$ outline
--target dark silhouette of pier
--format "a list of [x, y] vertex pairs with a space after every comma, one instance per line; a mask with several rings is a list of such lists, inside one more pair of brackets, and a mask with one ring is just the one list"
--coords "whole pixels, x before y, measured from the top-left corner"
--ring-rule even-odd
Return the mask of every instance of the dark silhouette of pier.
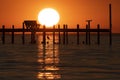
[[97, 43], [99, 46], [100, 42], [100, 33], [107, 32], [105, 33], [109, 33], [109, 44], [112, 45], [112, 20], [111, 7], [111, 3], [109, 6], [109, 28], [107, 29], [101, 29], [99, 23], [96, 28], [92, 29], [90, 27], [90, 22], [93, 20], [87, 20], [88, 24], [86, 24], [86, 28], [83, 29], [82, 27], [81, 29], [79, 24], [76, 25], [76, 28], [70, 29], [69, 29], [67, 24], [64, 24], [62, 29], [60, 26], [61, 25], [53, 26], [53, 28], [46, 28], [44, 25], [41, 29], [41, 27], [38, 27], [37, 21], [33, 20], [25, 20], [23, 23], [23, 24], [22, 28], [15, 28], [13, 24], [12, 28], [5, 28], [4, 24], [0, 30], [1, 33], [2, 31], [2, 43], [5, 44], [5, 33], [7, 32], [11, 32], [11, 43], [14, 44], [14, 33], [17, 32], [22, 32], [22, 43], [25, 44], [25, 32], [30, 32], [31, 34], [31, 41], [32, 45], [34, 43], [36, 43], [35, 36], [37, 31], [38, 32], [42, 32], [43, 34], [43, 39], [42, 43], [45, 44], [46, 44], [46, 32], [53, 32], [53, 43], [55, 43], [55, 32], [58, 32], [59, 45], [60, 44], [62, 43], [61, 40], [61, 33], [63, 33], [63, 41], [62, 39], [63, 43], [64, 44], [68, 44], [68, 32], [72, 32], [76, 33], [77, 39], [77, 44], [80, 44], [79, 40], [80, 41], [79, 37], [81, 36], [79, 36], [80, 32], [85, 32], [86, 34], [86, 38], [85, 43], [87, 44], [91, 44], [91, 40], [90, 36], [91, 32], [97, 33]]

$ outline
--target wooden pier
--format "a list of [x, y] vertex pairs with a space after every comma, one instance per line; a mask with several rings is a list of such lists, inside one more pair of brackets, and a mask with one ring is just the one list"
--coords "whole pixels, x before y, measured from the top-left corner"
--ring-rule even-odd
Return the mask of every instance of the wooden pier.
[[[100, 25], [98, 24], [96, 29], [89, 29], [87, 28], [88, 24], [86, 27], [86, 29], [82, 29], [81, 27], [81, 30], [78, 23], [76, 29], [69, 29], [67, 25], [63, 25], [63, 28], [60, 28], [60, 25], [58, 25], [58, 29], [57, 27], [56, 29], [54, 25], [53, 28], [48, 29], [47, 27], [46, 29], [44, 25], [43, 28], [28, 29], [24, 28], [24, 25], [22, 29], [20, 28], [14, 28], [14, 24], [11, 29], [5, 28], [4, 24], [0, 30], [1, 33], [2, 31], [2, 43], [5, 44], [5, 33], [7, 32], [11, 32], [11, 43], [14, 44], [14, 33], [17, 32], [22, 32], [22, 42], [24, 45], [25, 41], [25, 32], [31, 32], [31, 43], [35, 43], [36, 42], [35, 37], [36, 34], [34, 33], [38, 32], [42, 32], [43, 34], [43, 42], [41, 42], [45, 44], [46, 42], [46, 33], [49, 32], [53, 32], [53, 43], [55, 43], [55, 32], [58, 32], [59, 44], [61, 43], [61, 38], [60, 36], [62, 32], [63, 34], [63, 44], [68, 44], [68, 32], [72, 32], [76, 33], [77, 39], [77, 44], [81, 43], [79, 42], [80, 40], [79, 38], [81, 37], [79, 36], [81, 32], [85, 32], [86, 34], [86, 44], [90, 44], [91, 40], [90, 39], [90, 32], [98, 33], [97, 34], [97, 43], [100, 44], [100, 33], [105, 32], [109, 33], [110, 35], [109, 34], [110, 39], [113, 39], [111, 37], [112, 32], [111, 34], [111, 29], [100, 29]], [[111, 41], [113, 40], [111, 40], [109, 40]], [[111, 42], [110, 43], [111, 45]]]
[[[5, 34], [6, 32], [10, 32], [11, 34], [11, 43], [14, 44], [14, 36], [15, 32], [22, 32], [22, 43], [25, 44], [25, 32], [30, 32], [31, 34], [31, 41], [32, 45], [34, 43], [36, 43], [35, 36], [37, 31], [38, 32], [42, 32], [43, 34], [43, 42], [41, 43], [46, 44], [46, 32], [53, 32], [53, 45], [55, 42], [55, 32], [59, 32], [58, 33], [59, 44], [61, 44], [63, 40], [63, 44], [68, 44], [68, 32], [72, 32], [76, 33], [77, 39], [77, 41], [76, 41], [79, 46], [80, 42], [80, 36], [79, 36], [81, 32], [87, 33], [86, 34], [86, 41], [85, 39], [86, 44], [89, 44], [90, 46], [91, 42], [91, 37], [90, 39], [91, 32], [97, 33], [97, 43], [99, 46], [100, 42], [100, 33], [107, 32], [105, 33], [109, 33], [109, 44], [112, 45], [112, 20], [111, 7], [111, 3], [109, 6], [109, 28], [107, 29], [101, 29], [99, 23], [96, 28], [92, 29], [90, 28], [90, 24], [91, 20], [87, 20], [88, 24], [86, 24], [86, 28], [83, 29], [82, 27], [81, 29], [79, 24], [76, 25], [76, 28], [70, 29], [69, 30], [68, 25], [64, 24], [63, 26], [57, 25], [58, 26], [53, 26], [53, 28], [46, 28], [44, 25], [41, 29], [41, 27], [38, 27], [38, 25], [36, 21], [32, 20], [28, 20], [23, 22], [23, 24], [22, 28], [15, 28], [13, 24], [12, 28], [5, 28], [5, 25], [2, 26], [2, 28], [0, 28], [0, 32], [2, 33], [2, 38], [1, 36], [2, 40], [1, 38], [3, 44], [5, 44]], [[61, 33], [63, 33], [63, 39], [61, 42]]]

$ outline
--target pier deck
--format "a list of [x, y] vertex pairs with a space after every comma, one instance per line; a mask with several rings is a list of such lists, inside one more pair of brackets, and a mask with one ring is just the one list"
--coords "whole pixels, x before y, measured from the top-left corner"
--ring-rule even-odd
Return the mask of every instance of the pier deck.
[[5, 28], [7, 29], [0, 29], [0, 32], [29, 32], [33, 31], [38, 32], [45, 32], [43, 31], [48, 32], [88, 32], [86, 31], [91, 32], [99, 32], [97, 31], [102, 32], [109, 32], [111, 30], [109, 29], [51, 29], [53, 28], [49, 29], [45, 28], [47, 29], [32, 29], [34, 30], [28, 29], [23, 29], [19, 28], [13, 29], [9, 29]]

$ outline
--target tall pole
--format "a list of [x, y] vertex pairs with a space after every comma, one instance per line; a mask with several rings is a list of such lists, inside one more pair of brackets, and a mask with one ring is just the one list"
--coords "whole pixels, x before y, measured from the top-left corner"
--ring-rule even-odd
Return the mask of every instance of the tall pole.
[[108, 44], [112, 45], [112, 13], [111, 4], [109, 4], [109, 21], [110, 33], [109, 31], [110, 43]]
[[88, 29], [90, 29], [90, 22], [93, 20], [86, 20], [87, 23], [88, 21]]

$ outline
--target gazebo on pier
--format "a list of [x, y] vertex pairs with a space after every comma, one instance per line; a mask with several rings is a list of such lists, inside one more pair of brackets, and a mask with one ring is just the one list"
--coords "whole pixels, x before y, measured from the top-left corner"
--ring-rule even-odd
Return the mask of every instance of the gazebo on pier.
[[35, 35], [36, 35], [35, 29], [37, 29], [37, 21], [35, 20], [25, 20], [23, 23], [24, 26], [25, 24], [25, 27], [23, 26], [24, 29], [26, 26], [26, 29], [30, 29], [31, 31], [31, 43], [36, 43]]

